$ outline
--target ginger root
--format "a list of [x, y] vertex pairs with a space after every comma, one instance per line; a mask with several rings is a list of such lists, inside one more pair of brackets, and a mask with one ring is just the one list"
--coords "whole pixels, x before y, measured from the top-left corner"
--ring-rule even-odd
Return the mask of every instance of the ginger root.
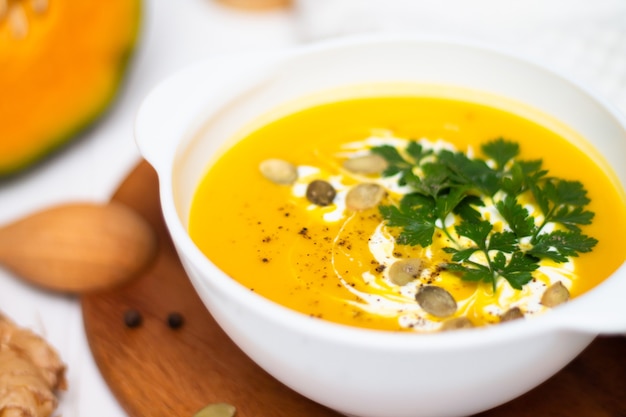
[[27, 329], [20, 328], [0, 313], [0, 417], [49, 417], [56, 408], [58, 403], [56, 391], [66, 389], [65, 367], [56, 351], [41, 337]]

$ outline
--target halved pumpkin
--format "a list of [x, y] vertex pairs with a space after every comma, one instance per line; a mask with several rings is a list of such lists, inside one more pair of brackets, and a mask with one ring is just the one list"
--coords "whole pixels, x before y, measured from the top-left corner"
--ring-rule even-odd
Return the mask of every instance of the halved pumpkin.
[[37, 162], [75, 137], [107, 109], [115, 96], [137, 39], [141, 10], [141, 0], [0, 0], [0, 176], [12, 175]]

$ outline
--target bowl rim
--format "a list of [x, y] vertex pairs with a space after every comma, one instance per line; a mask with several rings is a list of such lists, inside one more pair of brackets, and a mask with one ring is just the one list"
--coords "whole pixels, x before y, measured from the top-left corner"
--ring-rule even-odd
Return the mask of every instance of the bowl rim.
[[[388, 351], [427, 350], [457, 350], [459, 346], [470, 347], [492, 346], [556, 331], [581, 331], [574, 325], [570, 325], [570, 315], [594, 302], [592, 295], [602, 287], [609, 287], [618, 279], [626, 280], [626, 262], [609, 277], [592, 289], [556, 309], [532, 318], [456, 331], [429, 333], [398, 332], [361, 328], [313, 318], [279, 304], [251, 291], [219, 269], [211, 260], [207, 258], [193, 242], [179, 218], [174, 201], [172, 180], [175, 156], [173, 152], [167, 162], [155, 167], [160, 178], [160, 196], [165, 222], [181, 254], [213, 281], [212, 285], [228, 298], [237, 300], [249, 310], [299, 335], [354, 346], [366, 346], [372, 349], [383, 348]], [[449, 37], [408, 34], [368, 34], [348, 36], [272, 51], [280, 56], [292, 58], [328, 49], [375, 43], [394, 42], [442, 43], [489, 52], [514, 61], [517, 65], [530, 65], [553, 77], [557, 77], [568, 83], [598, 105], [626, 131], [626, 121], [616, 107], [583, 83], [549, 66], [517, 53], [484, 43]], [[236, 61], [242, 59], [257, 59], [264, 51], [229, 54]], [[169, 77], [162, 84], [172, 83], [189, 75], [189, 68]], [[205, 282], [189, 274], [196, 289], [201, 292]], [[212, 65], [215, 59], [206, 59], [194, 65], [196, 69]], [[601, 331], [584, 327], [583, 332], [589, 334], [590, 340]], [[158, 87], [145, 100], [141, 107], [156, 94]], [[176, 152], [180, 147], [180, 140], [176, 145]]]

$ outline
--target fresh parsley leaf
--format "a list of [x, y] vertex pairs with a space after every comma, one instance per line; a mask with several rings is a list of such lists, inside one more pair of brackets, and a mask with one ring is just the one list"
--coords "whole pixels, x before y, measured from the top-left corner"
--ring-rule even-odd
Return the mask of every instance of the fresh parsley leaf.
[[531, 181], [536, 182], [542, 178], [547, 175], [548, 171], [541, 169], [542, 165], [542, 160], [538, 160], [528, 161], [520, 160], [522, 161], [515, 161], [521, 168], [523, 175], [531, 180]]
[[443, 223], [450, 213], [452, 213], [458, 206], [466, 197], [467, 190], [461, 186], [456, 188], [451, 188], [448, 193], [438, 196], [435, 202], [435, 216]]
[[450, 172], [447, 166], [437, 163], [426, 163], [421, 166], [423, 175], [419, 182], [409, 182], [408, 185], [412, 185], [416, 191], [425, 195], [437, 198], [443, 190], [447, 190], [455, 185], [450, 177]]
[[496, 193], [500, 187], [500, 180], [497, 172], [490, 168], [485, 161], [472, 159], [468, 158], [465, 154], [458, 152], [442, 151], [439, 155], [439, 163], [445, 166], [449, 173], [449, 177], [456, 184], [460, 186], [471, 186], [477, 189], [481, 192], [490, 196]]
[[550, 204], [550, 199], [549, 194], [545, 192], [543, 188], [540, 187], [539, 182], [529, 182], [529, 187], [540, 210], [545, 216], [549, 215], [551, 207]]
[[518, 290], [521, 290], [523, 286], [532, 280], [532, 272], [539, 267], [538, 260], [521, 252], [515, 252], [507, 263], [503, 252], [498, 252], [494, 259], [494, 266], [500, 276], [504, 277], [512, 287]]
[[598, 242], [595, 238], [589, 237], [578, 232], [555, 231], [549, 234], [542, 234], [538, 236], [528, 253], [537, 257], [545, 257], [553, 260], [556, 262], [566, 262], [569, 257], [574, 257], [581, 253], [590, 252]]
[[476, 244], [479, 249], [483, 250], [483, 251], [487, 249], [487, 245], [486, 241], [489, 234], [493, 228], [493, 225], [488, 221], [481, 221], [477, 223], [471, 223], [464, 220], [461, 224], [455, 227], [457, 234], [466, 237], [471, 240]]
[[[590, 200], [581, 182], [549, 177], [540, 160], [525, 161], [517, 159], [520, 149], [518, 143], [499, 138], [481, 146], [481, 150], [491, 162], [477, 158], [470, 158], [462, 152], [426, 149], [418, 143], [412, 140], [402, 152], [391, 146], [386, 145], [373, 148], [374, 152], [384, 157], [390, 165], [383, 176], [398, 175], [398, 185], [411, 187], [413, 192], [404, 196], [398, 205], [379, 206], [380, 212], [388, 226], [398, 228], [397, 244], [429, 246], [437, 229], [446, 234], [451, 245], [443, 249], [452, 259], [444, 265], [448, 270], [459, 273], [464, 280], [490, 283], [495, 290], [498, 277], [506, 279], [513, 288], [520, 289], [529, 282], [541, 259], [550, 259], [556, 262], [566, 262], [569, 258], [592, 250], [598, 240], [581, 234], [581, 226], [590, 224], [595, 214], [585, 209]], [[492, 203], [504, 221], [496, 226], [478, 209]], [[518, 202], [533, 198], [538, 208], [537, 213], [532, 213]], [[550, 223], [560, 226], [548, 234], [544, 229]], [[447, 220], [455, 220], [451, 227]], [[477, 252], [482, 254], [478, 257], [473, 257]]]
[[406, 194], [400, 201], [400, 205], [404, 210], [417, 209], [423, 209], [429, 213], [433, 211], [435, 207], [435, 201], [433, 198], [416, 193]]
[[506, 221], [517, 238], [523, 238], [521, 237], [531, 236], [536, 228], [533, 217], [529, 215], [528, 210], [521, 206], [513, 196], [508, 195], [502, 200], [496, 202], [496, 208], [500, 214]]
[[589, 203], [590, 201], [586, 195], [586, 191], [583, 186], [579, 181], [556, 180], [546, 181], [544, 188], [545, 191], [556, 206], [564, 205], [579, 206], [583, 206]]
[[515, 252], [518, 248], [518, 239], [513, 232], [496, 232], [491, 235], [489, 239], [488, 248], [489, 252], [493, 250], [505, 253], [511, 253]]
[[425, 157], [435, 154], [434, 153], [433, 149], [425, 150], [424, 147], [415, 141], [410, 141], [406, 149], [407, 154], [411, 156], [418, 165]]
[[516, 161], [511, 164], [511, 165], [508, 171], [502, 174], [501, 179], [501, 189], [507, 194], [512, 196], [521, 194], [524, 190], [526, 186], [525, 176], [521, 165]]
[[389, 145], [381, 145], [372, 148], [370, 151], [381, 156], [390, 164], [393, 165], [401, 166], [402, 169], [406, 168], [410, 168], [411, 166], [400, 154], [397, 148], [393, 146]]
[[381, 174], [385, 177], [393, 176], [399, 174], [399, 185], [405, 185], [410, 182], [415, 183], [421, 182], [413, 173], [413, 168], [419, 165], [424, 157], [434, 154], [432, 150], [425, 150], [422, 145], [414, 141], [410, 141], [405, 150], [407, 155], [414, 160], [405, 159], [397, 149], [390, 145], [382, 145], [374, 147], [370, 151], [381, 156], [388, 162], [388, 168]]
[[432, 200], [416, 194], [409, 194], [403, 198], [399, 206], [387, 205], [379, 206], [379, 211], [390, 227], [400, 227], [402, 230], [397, 238], [398, 244], [427, 247], [432, 244], [432, 237], [435, 231], [436, 218], [433, 211], [434, 203]]
[[471, 247], [466, 249], [460, 250], [454, 249], [456, 248], [447, 247], [443, 249], [445, 252], [453, 254], [452, 261], [456, 262], [460, 262], [467, 261], [475, 252], [479, 250], [477, 247]]
[[407, 170], [411, 171], [413, 164], [405, 160], [400, 154], [398, 150], [394, 147], [390, 145], [382, 145], [372, 148], [371, 151], [372, 153], [377, 154], [383, 157], [388, 163], [388, 168], [384, 171], [382, 175], [386, 177], [392, 176]]
[[498, 170], [500, 171], [504, 171], [505, 165], [519, 154], [519, 144], [500, 138], [482, 145], [481, 149], [486, 156], [494, 161]]
[[591, 223], [594, 213], [583, 209], [590, 201], [582, 184], [577, 181], [560, 180], [552, 178], [549, 178], [542, 181], [532, 184], [532, 192], [539, 206], [545, 217], [542, 224], [535, 231], [533, 235], [533, 244], [537, 239], [539, 234], [545, 225], [549, 223], [554, 223], [561, 224], [573, 232], [580, 232], [580, 225], [586, 225]]
[[476, 223], [481, 221], [481, 213], [474, 207], [482, 207], [485, 205], [482, 199], [477, 196], [473, 195], [466, 195], [453, 210], [453, 213], [459, 215], [461, 219], [469, 222]]
[[571, 207], [563, 206], [554, 212], [551, 218], [551, 221], [560, 223], [570, 230], [575, 231], [580, 231], [579, 225], [586, 225], [590, 224], [594, 216], [593, 212], [586, 211], [581, 207], [569, 208]]
[[450, 271], [457, 272], [461, 273], [464, 280], [477, 282], [482, 281], [489, 283], [493, 282], [494, 278], [493, 272], [485, 265], [475, 264], [468, 265], [457, 263], [449, 263], [445, 264], [445, 268]]
[[403, 230], [398, 237], [398, 243], [412, 245], [412, 246], [419, 245], [423, 247], [426, 247], [432, 244], [432, 237], [436, 227], [431, 223], [414, 223], [407, 224], [403, 229]]

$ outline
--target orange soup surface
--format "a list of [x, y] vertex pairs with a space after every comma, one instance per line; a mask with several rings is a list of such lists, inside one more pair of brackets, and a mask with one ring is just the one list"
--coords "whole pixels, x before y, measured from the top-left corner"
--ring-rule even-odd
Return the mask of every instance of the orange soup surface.
[[[388, 330], [425, 332], [498, 323], [505, 320], [535, 316], [592, 288], [616, 270], [626, 259], [622, 238], [626, 235], [625, 205], [622, 192], [595, 161], [554, 131], [518, 115], [483, 104], [447, 98], [388, 96], [350, 99], [317, 105], [279, 118], [246, 135], [211, 164], [193, 199], [188, 228], [195, 243], [212, 262], [241, 284], [271, 300], [312, 317], [354, 326]], [[309, 188], [316, 180], [325, 186], [316, 191]], [[359, 193], [350, 191], [362, 184]]]

